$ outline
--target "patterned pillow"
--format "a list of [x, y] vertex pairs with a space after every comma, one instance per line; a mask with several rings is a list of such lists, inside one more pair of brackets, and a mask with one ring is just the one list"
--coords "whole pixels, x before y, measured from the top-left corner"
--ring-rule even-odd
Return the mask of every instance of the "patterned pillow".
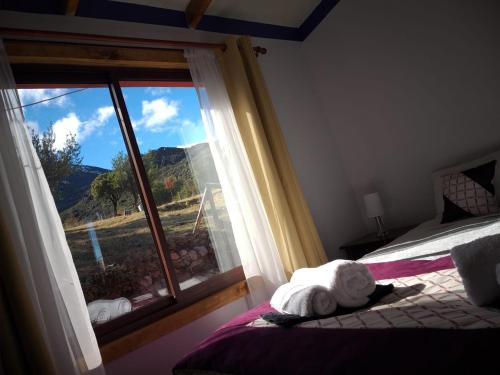
[[445, 223], [472, 217], [484, 215], [498, 212], [498, 208], [495, 196], [495, 189], [492, 183], [495, 173], [496, 159], [485, 164], [457, 173], [441, 176], [444, 206], [441, 223]]

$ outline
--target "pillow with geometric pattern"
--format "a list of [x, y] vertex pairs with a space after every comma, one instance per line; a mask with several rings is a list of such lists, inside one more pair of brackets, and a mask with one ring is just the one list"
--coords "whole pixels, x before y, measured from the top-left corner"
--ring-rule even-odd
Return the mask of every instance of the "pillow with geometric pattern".
[[468, 169], [458, 173], [454, 173], [441, 176], [444, 207], [441, 223], [445, 223], [477, 216], [480, 216], [498, 212], [498, 208], [495, 196], [495, 188], [492, 182], [495, 175], [496, 160], [494, 160], [474, 168]]

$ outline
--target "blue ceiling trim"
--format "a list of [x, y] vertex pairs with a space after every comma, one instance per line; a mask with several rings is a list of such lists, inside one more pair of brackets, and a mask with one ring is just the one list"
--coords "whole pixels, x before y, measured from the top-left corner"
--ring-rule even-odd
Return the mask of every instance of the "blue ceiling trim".
[[239, 20], [221, 17], [217, 16], [205, 15], [197, 27], [198, 30], [202, 30], [222, 33], [244, 35], [250, 35], [256, 37], [290, 40], [296, 41], [300, 40], [300, 37], [298, 28], [282, 26], [264, 23]]
[[[248, 35], [257, 37], [296, 41], [304, 41], [317, 26], [337, 4], [340, 0], [322, 0], [302, 24], [298, 28], [255, 22], [239, 20], [216, 16], [205, 15], [196, 29], [207, 31], [231, 34]], [[105, 0], [80, 0], [76, 16], [132, 22], [188, 28], [184, 12], [175, 10], [158, 8], [129, 3], [123, 3]]]
[[298, 30], [300, 41], [304, 41], [311, 33], [322, 21], [337, 4], [341, 0], [322, 0], [307, 18], [301, 25]]
[[124, 3], [105, 0], [80, 0], [76, 15], [78, 16], [105, 19], [121, 21], [141, 23], [188, 28], [184, 12], [180, 11], [152, 7], [128, 3]]
[[14, 11], [35, 13], [48, 14], [59, 14], [64, 12], [63, 2], [59, 0], [25, 0], [21, 1], [17, 0], [0, 0], [0, 9], [5, 10], [10, 10]]

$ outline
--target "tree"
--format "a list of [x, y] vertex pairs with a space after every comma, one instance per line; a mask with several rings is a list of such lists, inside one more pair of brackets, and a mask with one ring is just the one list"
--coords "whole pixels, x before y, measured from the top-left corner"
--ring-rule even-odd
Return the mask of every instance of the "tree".
[[112, 161], [113, 170], [117, 173], [117, 177], [124, 191], [128, 192], [132, 195], [134, 202], [134, 207], [138, 207], [139, 200], [139, 196], [137, 187], [135, 179], [130, 166], [129, 160], [126, 154], [120, 151]]
[[167, 191], [161, 181], [156, 180], [154, 181], [150, 181], [150, 186], [153, 196], [154, 200], [157, 205], [160, 205], [169, 201], [169, 197], [167, 195]]
[[160, 171], [155, 161], [154, 154], [152, 151], [148, 151], [142, 158], [143, 164], [145, 168], [148, 178], [150, 182], [158, 179], [160, 175]]
[[142, 158], [143, 163], [148, 179], [153, 196], [156, 204], [159, 205], [164, 203], [168, 201], [167, 192], [161, 178], [161, 174], [160, 169], [157, 164], [155, 160], [154, 151], [148, 151]]
[[176, 176], [169, 176], [164, 179], [164, 183], [165, 189], [169, 191], [171, 196], [171, 201], [173, 201], [173, 195], [176, 185], [177, 179], [174, 177]]
[[75, 172], [81, 164], [82, 160], [80, 153], [80, 145], [77, 143], [74, 135], [70, 134], [67, 138], [62, 149], [57, 149], [54, 147], [55, 141], [55, 135], [51, 126], [46, 131], [40, 134], [31, 129], [31, 139], [40, 161], [51, 191], [54, 196], [57, 196], [59, 192], [59, 186], [61, 182]]
[[177, 179], [176, 183], [176, 187], [175, 189], [180, 200], [181, 199], [188, 198], [193, 196], [194, 195], [199, 194], [197, 187], [192, 179]]
[[120, 177], [118, 173], [114, 171], [102, 174], [95, 178], [91, 185], [91, 194], [94, 199], [106, 199], [110, 200], [113, 206], [114, 212], [114, 216], [117, 216], [117, 209], [118, 203], [124, 191], [123, 187], [120, 183]]

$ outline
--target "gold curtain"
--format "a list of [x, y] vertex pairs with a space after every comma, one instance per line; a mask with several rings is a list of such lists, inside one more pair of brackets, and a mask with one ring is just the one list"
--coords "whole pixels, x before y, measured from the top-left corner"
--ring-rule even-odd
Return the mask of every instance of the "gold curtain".
[[231, 37], [226, 41], [227, 49], [219, 57], [227, 88], [241, 136], [254, 173], [272, 231], [274, 235], [287, 277], [289, 278], [295, 269], [305, 267], [316, 267], [328, 261], [308, 206], [298, 182], [281, 128], [249, 38], [245, 37], [237, 38]]
[[31, 305], [30, 298], [23, 279], [21, 268], [17, 262], [15, 254], [16, 249], [13, 245], [7, 228], [0, 217], [0, 335], [0, 350], [2, 370], [7, 374], [56, 374], [53, 366], [51, 357], [45, 346], [41, 331], [38, 326], [34, 310]]

